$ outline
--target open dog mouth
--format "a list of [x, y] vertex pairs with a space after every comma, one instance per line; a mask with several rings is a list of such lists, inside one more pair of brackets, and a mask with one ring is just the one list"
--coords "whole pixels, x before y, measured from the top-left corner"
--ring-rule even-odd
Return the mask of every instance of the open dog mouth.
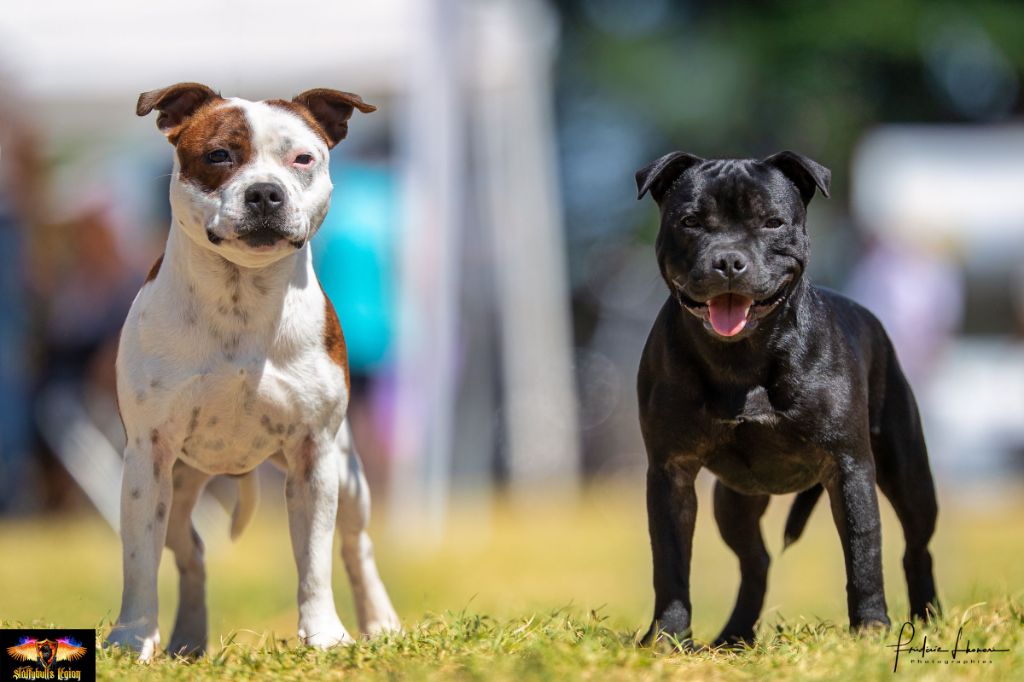
[[717, 295], [702, 303], [689, 298], [678, 289], [676, 291], [677, 297], [681, 305], [691, 313], [705, 321], [706, 326], [721, 336], [728, 337], [736, 336], [745, 329], [753, 329], [761, 319], [774, 309], [785, 297], [787, 289], [784, 284], [769, 298], [757, 300], [742, 294], [730, 292]]

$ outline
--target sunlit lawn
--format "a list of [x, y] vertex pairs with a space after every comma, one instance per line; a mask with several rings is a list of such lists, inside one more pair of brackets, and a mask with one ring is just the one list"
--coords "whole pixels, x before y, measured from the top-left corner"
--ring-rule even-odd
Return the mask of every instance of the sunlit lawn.
[[[373, 523], [380, 569], [408, 631], [405, 635], [325, 653], [296, 648], [295, 576], [284, 511], [269, 493], [254, 523], [238, 543], [208, 538], [208, 564], [212, 657], [192, 665], [166, 659], [142, 668], [125, 657], [100, 653], [99, 671], [109, 679], [131, 676], [218, 679], [228, 676], [306, 679], [355, 673], [413, 677], [656, 678], [687, 671], [697, 677], [741, 679], [799, 675], [824, 678], [881, 677], [891, 674], [894, 633], [853, 638], [847, 632], [842, 553], [825, 503], [819, 505], [803, 539], [780, 556], [782, 525], [789, 500], [774, 500], [763, 525], [773, 562], [758, 648], [741, 654], [719, 652], [668, 656], [636, 649], [632, 642], [651, 616], [650, 563], [641, 479], [629, 477], [589, 488], [579, 504], [552, 501], [552, 497], [514, 504], [454, 503], [451, 523], [439, 545], [405, 537], [380, 517]], [[986, 664], [901, 665], [899, 675], [1015, 676], [1024, 673], [1024, 502], [1019, 495], [1005, 495], [979, 506], [946, 494], [933, 547], [938, 583], [946, 610], [945, 622], [926, 627], [931, 641], [951, 644], [961, 623], [973, 643], [1012, 649]], [[95, 516], [0, 522], [0, 620], [77, 627], [106, 627], [116, 614], [121, 587], [119, 539]], [[738, 572], [711, 519], [708, 481], [703, 481], [695, 547], [693, 590], [696, 639], [708, 642], [726, 620], [738, 582]], [[883, 510], [887, 597], [895, 624], [906, 610], [906, 593], [900, 566], [903, 539], [887, 505]], [[167, 555], [160, 576], [162, 635], [167, 642], [175, 605], [176, 575]], [[336, 560], [335, 593], [346, 627], [357, 628], [340, 559]]]

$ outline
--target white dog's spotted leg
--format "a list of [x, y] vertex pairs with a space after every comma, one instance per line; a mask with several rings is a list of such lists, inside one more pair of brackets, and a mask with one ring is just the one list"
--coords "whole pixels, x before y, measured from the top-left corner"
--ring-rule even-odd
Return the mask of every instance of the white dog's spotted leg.
[[372, 543], [366, 530], [370, 514], [370, 495], [358, 456], [351, 444], [348, 429], [346, 424], [340, 431], [338, 440], [341, 455], [340, 494], [337, 522], [342, 542], [341, 552], [351, 586], [360, 629], [365, 635], [373, 635], [387, 631], [397, 631], [401, 629], [400, 622], [378, 572], [374, 557]]
[[207, 611], [205, 595], [205, 571], [203, 557], [203, 543], [191, 521], [192, 510], [210, 476], [178, 460], [173, 469], [173, 496], [167, 532], [166, 546], [174, 553], [179, 576], [179, 604], [168, 652], [188, 656], [198, 656], [205, 652], [207, 644]]
[[307, 437], [297, 451], [288, 457], [288, 472], [286, 478], [286, 494], [291, 538], [298, 571], [298, 600], [299, 616], [298, 633], [301, 640], [308, 645], [324, 648], [341, 643], [350, 643], [352, 639], [341, 623], [334, 603], [331, 579], [332, 552], [338, 501], [339, 462], [333, 443], [318, 447], [312, 437]]
[[161, 441], [159, 433], [153, 429], [148, 439], [136, 438], [134, 447], [130, 444], [125, 453], [120, 513], [124, 580], [120, 615], [108, 638], [108, 642], [138, 651], [140, 660], [147, 661], [156, 654], [160, 641], [158, 626], [157, 574], [167, 526], [172, 494], [171, 469], [174, 460]]

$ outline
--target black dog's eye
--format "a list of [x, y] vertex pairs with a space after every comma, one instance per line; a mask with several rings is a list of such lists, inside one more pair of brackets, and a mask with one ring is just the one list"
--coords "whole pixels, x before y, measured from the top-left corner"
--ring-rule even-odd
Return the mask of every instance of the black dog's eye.
[[695, 216], [689, 215], [682, 219], [682, 225], [689, 227], [698, 227], [700, 224], [699, 220]]
[[784, 224], [784, 221], [778, 218], [772, 218], [765, 221], [764, 227], [768, 229], [776, 229], [780, 227]]
[[231, 160], [231, 156], [227, 149], [216, 149], [206, 154], [206, 162], [213, 164], [218, 164], [228, 162]]
[[301, 166], [305, 166], [311, 164], [314, 160], [312, 155], [307, 153], [303, 153], [298, 155], [295, 159], [294, 163]]

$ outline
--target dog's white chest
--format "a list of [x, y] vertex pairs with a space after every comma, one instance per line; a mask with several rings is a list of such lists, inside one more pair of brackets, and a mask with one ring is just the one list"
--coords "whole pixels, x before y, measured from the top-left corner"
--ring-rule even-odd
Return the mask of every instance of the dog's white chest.
[[250, 470], [275, 452], [291, 449], [312, 431], [323, 427], [323, 415], [303, 399], [302, 393], [323, 392], [324, 386], [306, 386], [302, 392], [295, 377], [268, 362], [261, 366], [245, 367], [228, 361], [207, 372], [200, 373], [174, 387], [170, 387], [163, 399], [166, 403], [166, 419], [156, 428], [172, 450], [189, 465], [209, 473], [240, 473]]
[[[243, 474], [277, 452], [292, 453], [308, 436], [336, 435], [348, 404], [344, 369], [330, 356], [325, 344], [326, 302], [310, 269], [305, 286], [281, 285], [275, 299], [267, 272], [253, 284], [248, 273], [213, 279], [205, 292], [201, 282], [182, 284], [171, 269], [142, 289], [126, 322], [119, 351], [118, 390], [121, 410], [130, 442], [150, 442], [195, 468], [211, 474]], [[266, 295], [257, 293], [261, 286], [269, 291]]]

